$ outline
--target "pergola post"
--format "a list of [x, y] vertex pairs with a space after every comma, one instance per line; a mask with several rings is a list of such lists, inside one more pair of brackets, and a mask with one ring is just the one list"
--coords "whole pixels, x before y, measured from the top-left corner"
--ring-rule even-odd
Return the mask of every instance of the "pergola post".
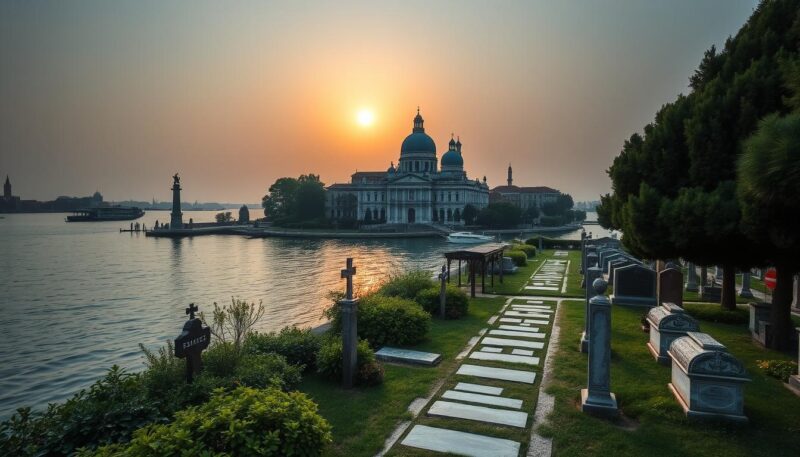
[[471, 297], [474, 298], [476, 297], [475, 288], [475, 274], [474, 261], [469, 259], [468, 264], [468, 265], [470, 272], [469, 274], [470, 276]]
[[448, 258], [447, 261], [447, 277], [446, 279], [448, 284], [450, 281], [450, 269], [451, 259]]
[[486, 294], [485, 287], [485, 275], [486, 277], [485, 267], [487, 262], [485, 257], [482, 257], [481, 266], [481, 283], [482, 281], [481, 288], [482, 294]]
[[503, 283], [503, 276], [504, 272], [503, 263], [503, 252], [502, 249], [499, 255], [499, 262], [500, 266], [499, 273], [499, 281], [502, 285]]
[[458, 262], [458, 287], [460, 287], [462, 286], [461, 277], [461, 272], [462, 268], [461, 259], [459, 259]]

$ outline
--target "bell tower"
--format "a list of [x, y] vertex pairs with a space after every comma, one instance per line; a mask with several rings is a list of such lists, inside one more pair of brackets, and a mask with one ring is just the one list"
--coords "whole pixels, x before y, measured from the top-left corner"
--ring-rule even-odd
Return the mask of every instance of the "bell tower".
[[510, 188], [511, 187], [513, 182], [512, 173], [512, 168], [510, 163], [507, 170], [507, 184]]
[[8, 175], [7, 176], [4, 185], [4, 190], [3, 195], [6, 200], [10, 200], [12, 197], [12, 189], [10, 181]]

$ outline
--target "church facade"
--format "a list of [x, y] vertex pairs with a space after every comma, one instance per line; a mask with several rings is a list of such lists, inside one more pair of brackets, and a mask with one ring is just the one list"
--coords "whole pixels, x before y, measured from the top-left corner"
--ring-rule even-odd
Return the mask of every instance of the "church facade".
[[441, 161], [437, 158], [435, 141], [425, 133], [424, 120], [418, 111], [414, 120], [412, 133], [403, 141], [397, 167], [392, 163], [387, 171], [357, 172], [352, 175], [349, 183], [334, 184], [328, 187], [326, 209], [331, 220], [353, 220], [394, 224], [420, 223], [431, 224], [462, 225], [464, 208], [468, 205], [481, 209], [489, 204], [489, 190], [485, 177], [482, 182], [477, 179], [471, 180], [464, 171], [461, 142], [451, 138], [448, 151], [441, 156]]

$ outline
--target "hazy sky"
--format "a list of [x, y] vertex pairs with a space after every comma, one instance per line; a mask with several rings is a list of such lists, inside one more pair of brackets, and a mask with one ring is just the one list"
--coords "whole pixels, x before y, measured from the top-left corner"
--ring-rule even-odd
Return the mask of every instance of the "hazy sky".
[[[107, 199], [168, 199], [172, 173], [181, 172], [186, 200], [257, 202], [275, 178], [316, 172], [326, 183], [345, 182], [355, 170], [384, 170], [397, 158], [418, 104], [440, 154], [446, 151], [451, 131], [461, 136], [466, 170], [471, 177], [487, 176], [490, 186], [504, 184], [508, 162], [514, 166], [515, 185], [548, 185], [572, 194], [578, 200], [593, 199], [611, 188], [605, 171], [627, 137], [652, 120], [657, 109], [687, 90], [688, 79], [707, 48], [735, 34], [753, 10], [756, 0], [527, 1], [259, 2], [146, 1], [5, 1], [0, 4], [0, 176], [10, 175], [16, 196], [48, 200], [58, 195], [87, 195], [99, 189]], [[374, 111], [375, 125], [365, 128], [355, 122], [356, 112], [363, 107]]]

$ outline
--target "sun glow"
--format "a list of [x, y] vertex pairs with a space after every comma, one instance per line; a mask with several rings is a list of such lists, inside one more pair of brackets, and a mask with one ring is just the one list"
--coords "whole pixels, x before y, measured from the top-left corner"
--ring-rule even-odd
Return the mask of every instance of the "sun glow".
[[375, 118], [374, 113], [370, 110], [365, 108], [361, 108], [357, 113], [356, 118], [358, 124], [363, 127], [368, 127], [374, 124]]

